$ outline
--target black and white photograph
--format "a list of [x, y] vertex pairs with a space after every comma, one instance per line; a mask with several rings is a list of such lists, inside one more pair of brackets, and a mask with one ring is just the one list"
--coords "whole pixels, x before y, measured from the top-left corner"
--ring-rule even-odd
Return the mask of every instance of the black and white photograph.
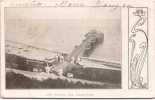
[[70, 8], [51, 8], [53, 7], [45, 8], [23, 8], [25, 7], [17, 8], [9, 8], [9, 7], [5, 9], [5, 33], [6, 31], [5, 40], [6, 80], [6, 89], [60, 89], [64, 88], [83, 89], [91, 89], [95, 88], [102, 89], [115, 89], [121, 88], [121, 18], [121, 12], [120, 8], [107, 7], [95, 8], [80, 8], [76, 7]]
[[53, 0], [55, 1], [47, 0], [44, 1], [40, 0], [31, 0], [33, 1], [25, 0], [15, 0], [15, 2], [4, 0], [0, 6], [0, 23], [1, 21], [0, 30], [0, 97], [5, 98], [66, 98], [64, 99], [71, 98], [95, 98], [93, 99], [102, 98], [154, 98], [154, 83], [155, 85], [154, 76], [155, 62], [153, 61], [155, 58], [154, 52], [155, 48], [154, 44], [155, 42], [155, 32], [154, 28], [155, 22], [155, 3], [151, 0], [147, 2], [145, 0], [137, 1], [127, 1], [85, 0], [87, 1], [79, 0]]

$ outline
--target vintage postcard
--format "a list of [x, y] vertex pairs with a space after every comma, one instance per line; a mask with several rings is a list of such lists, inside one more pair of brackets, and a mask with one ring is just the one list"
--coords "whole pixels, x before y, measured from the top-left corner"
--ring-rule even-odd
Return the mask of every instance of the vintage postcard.
[[84, 1], [80, 0], [56, 0], [52, 1], [48, 0], [24, 0], [6, 1], [4, 0], [1, 4], [1, 15], [0, 13], [1, 21], [1, 37], [1, 64], [0, 68], [1, 74], [1, 96], [4, 98], [151, 98], [155, 97], [154, 85], [155, 83], [153, 79], [154, 75], [155, 63], [153, 59], [155, 59], [155, 1], [152, 0], [148, 1], [143, 0], [139, 1], [116, 1], [88, 0]]

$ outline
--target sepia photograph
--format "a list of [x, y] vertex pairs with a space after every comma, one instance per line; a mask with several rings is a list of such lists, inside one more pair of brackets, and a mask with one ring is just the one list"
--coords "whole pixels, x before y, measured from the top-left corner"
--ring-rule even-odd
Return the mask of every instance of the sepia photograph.
[[121, 89], [121, 71], [122, 47], [121, 18], [121, 7], [55, 7], [8, 7], [4, 9], [5, 43], [5, 76], [6, 89]]
[[0, 98], [16, 98], [20, 99], [25, 98], [32, 98], [36, 99], [43, 98], [72, 99], [76, 98], [81, 99], [99, 99], [130, 98], [154, 98], [154, 83], [155, 85], [154, 76], [155, 63], [153, 60], [155, 57], [154, 53], [155, 33], [154, 27], [155, 23], [155, 3], [151, 0], [146, 2], [145, 0], [136, 1], [125, 1], [87, 0], [86, 1], [80, 0], [53, 0], [55, 1], [47, 0], [44, 1], [40, 0], [15, 0], [15, 2], [11, 1], [3, 0], [0, 5], [0, 23], [1, 21], [0, 30], [0, 84]]

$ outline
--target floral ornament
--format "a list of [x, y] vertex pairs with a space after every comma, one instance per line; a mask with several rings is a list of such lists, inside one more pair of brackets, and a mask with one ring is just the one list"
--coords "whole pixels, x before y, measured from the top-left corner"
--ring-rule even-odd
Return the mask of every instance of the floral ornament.
[[133, 26], [131, 30], [130, 36], [129, 38], [129, 42], [130, 48], [129, 46], [130, 54], [130, 66], [129, 64], [130, 68], [130, 77], [131, 87], [129, 88], [147, 88], [147, 84], [143, 82], [143, 77], [141, 76], [142, 68], [143, 70], [145, 60], [147, 55], [148, 45], [148, 39], [147, 34], [142, 27], [146, 22], [146, 12], [142, 9], [137, 9], [134, 13], [133, 11], [134, 16], [137, 16], [138, 18], [138, 19], [134, 25]]

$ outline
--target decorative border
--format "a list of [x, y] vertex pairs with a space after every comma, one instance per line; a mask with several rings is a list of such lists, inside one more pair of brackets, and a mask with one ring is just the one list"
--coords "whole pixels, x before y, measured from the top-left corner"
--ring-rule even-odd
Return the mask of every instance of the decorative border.
[[[129, 59], [128, 58], [129, 65], [128, 72], [129, 70], [128, 76], [129, 74], [129, 81], [128, 83], [129, 87], [127, 88], [132, 89], [144, 89], [148, 88], [148, 8], [146, 7], [129, 7], [128, 10], [128, 45], [129, 49], [128, 53]], [[144, 80], [145, 77], [145, 82]]]

